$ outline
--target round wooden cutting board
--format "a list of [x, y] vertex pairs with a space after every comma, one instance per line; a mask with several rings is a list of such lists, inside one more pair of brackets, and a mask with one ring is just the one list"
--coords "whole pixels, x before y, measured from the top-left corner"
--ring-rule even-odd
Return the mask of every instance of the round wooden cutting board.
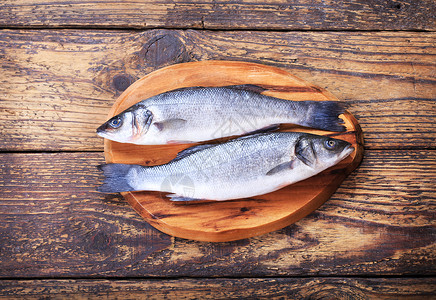
[[[356, 119], [347, 111], [342, 117], [348, 131], [340, 133], [329, 132], [294, 126], [281, 127], [282, 131], [302, 131], [331, 136], [351, 142], [356, 150], [348, 157], [337, 165], [313, 177], [271, 193], [246, 199], [217, 202], [186, 203], [172, 202], [161, 192], [127, 192], [121, 194], [144, 219], [156, 228], [170, 235], [188, 239], [217, 242], [237, 240], [254, 236], [273, 231], [289, 225], [304, 217], [324, 203], [334, 192], [347, 175], [357, 167], [363, 156], [363, 141], [361, 129]], [[205, 61], [174, 65], [153, 72], [132, 84], [116, 101], [109, 114], [109, 118], [121, 112], [136, 103], [154, 95], [178, 88], [196, 86], [221, 86], [247, 84], [259, 85], [268, 89], [264, 94], [291, 100], [329, 100], [338, 101], [338, 99], [325, 90], [296, 77], [278, 68], [253, 63], [230, 61]], [[178, 152], [193, 145], [191, 144], [144, 146], [118, 143], [105, 139], [105, 155], [107, 163], [119, 163], [149, 165], [163, 164], [174, 158]]]

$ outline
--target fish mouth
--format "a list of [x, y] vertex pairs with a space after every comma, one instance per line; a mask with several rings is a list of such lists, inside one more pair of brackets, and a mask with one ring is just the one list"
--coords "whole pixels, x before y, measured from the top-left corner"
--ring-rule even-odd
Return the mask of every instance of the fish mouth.
[[104, 124], [100, 126], [96, 129], [97, 134], [98, 134], [104, 131], [105, 124]]
[[96, 132], [98, 136], [105, 138], [108, 136], [106, 128], [107, 128], [106, 124], [104, 124], [102, 125], [96, 129]]
[[107, 124], [105, 123], [103, 124], [96, 129], [96, 133], [101, 136], [101, 135], [106, 133], [107, 131]]
[[350, 144], [351, 145], [347, 145], [344, 149], [341, 154], [341, 157], [344, 158], [351, 154], [351, 153], [355, 151], [355, 148]]

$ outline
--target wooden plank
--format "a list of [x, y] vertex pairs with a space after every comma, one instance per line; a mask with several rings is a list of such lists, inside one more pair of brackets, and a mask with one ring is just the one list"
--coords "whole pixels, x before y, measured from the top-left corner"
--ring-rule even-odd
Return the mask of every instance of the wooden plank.
[[61, 27], [138, 28], [186, 28], [209, 29], [233, 29], [300, 30], [304, 29], [329, 30], [436, 30], [436, 6], [433, 0], [407, 0], [399, 2], [394, 2], [358, 0], [334, 1], [325, 2], [320, 0], [286, 1], [282, 0], [266, 1], [234, 1], [230, 2], [221, 0], [211, 2], [194, 0], [172, 2], [151, 0], [145, 1], [116, 2], [107, 0], [99, 1], [93, 1], [17, 0], [3, 0], [0, 5], [0, 26], [13, 27], [36, 27], [57, 28]]
[[436, 33], [390, 32], [255, 32], [180, 31], [156, 30], [142, 32], [116, 31], [46, 30], [38, 31], [2, 30], [0, 34], [0, 62], [2, 70], [0, 74], [0, 115], [3, 138], [0, 142], [0, 149], [8, 151], [37, 150], [102, 150], [103, 140], [95, 135], [95, 130], [105, 119], [110, 107], [123, 90], [133, 81], [161, 67], [180, 62], [204, 60], [242, 60], [278, 66], [293, 74], [328, 90], [351, 105], [349, 109], [362, 125], [367, 149], [397, 148], [436, 148], [435, 117], [436, 82], [435, 77]]
[[4, 280], [0, 281], [0, 299], [39, 299], [43, 298], [58, 299], [81, 299], [85, 298], [100, 299], [254, 299], [369, 299], [430, 299], [436, 296], [436, 278], [327, 278], [315, 277], [313, 278], [265, 278], [223, 279], [219, 278], [206, 279], [146, 280], [137, 279], [133, 280], [24, 280], [18, 281]]
[[275, 232], [244, 240], [222, 243], [209, 243], [173, 238], [157, 231], [141, 219], [119, 196], [100, 194], [94, 191], [101, 178], [94, 166], [103, 162], [103, 153], [6, 153], [0, 154], [0, 258], [0, 277], [7, 278], [102, 276], [106, 277], [145, 276], [157, 277], [178, 276], [208, 277], [215, 276], [248, 277], [279, 276], [331, 276], [436, 275], [435, 215], [436, 150], [396, 151], [367, 151], [361, 166], [346, 179], [336, 193], [319, 209], [297, 223]]

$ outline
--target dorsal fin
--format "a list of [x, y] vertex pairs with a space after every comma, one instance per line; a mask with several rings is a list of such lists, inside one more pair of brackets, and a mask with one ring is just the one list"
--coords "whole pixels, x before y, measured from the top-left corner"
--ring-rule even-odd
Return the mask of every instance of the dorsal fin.
[[259, 132], [257, 133], [244, 135], [230, 140], [228, 142], [238, 141], [248, 139], [255, 138], [261, 136], [266, 136], [270, 134], [270, 132]]
[[280, 127], [281, 126], [277, 124], [273, 124], [250, 132], [245, 133], [244, 136], [250, 136], [262, 133], [269, 133], [278, 130]]
[[189, 90], [201, 88], [206, 88], [203, 86], [194, 86], [190, 87], [185, 87], [179, 88], [172, 90], [170, 90], [164, 93], [173, 92], [177, 92], [187, 90]]
[[216, 144], [204, 144], [202, 145], [198, 145], [187, 148], [179, 152], [177, 155], [171, 162], [177, 161], [186, 157], [199, 151], [216, 146]]
[[257, 93], [261, 93], [267, 90], [266, 88], [257, 85], [251, 84], [244, 84], [240, 85], [235, 85], [223, 86], [209, 87], [201, 86], [183, 87], [168, 91], [166, 92], [178, 92], [186, 90], [191, 90], [201, 88], [226, 88], [238, 90], [242, 90], [249, 91]]

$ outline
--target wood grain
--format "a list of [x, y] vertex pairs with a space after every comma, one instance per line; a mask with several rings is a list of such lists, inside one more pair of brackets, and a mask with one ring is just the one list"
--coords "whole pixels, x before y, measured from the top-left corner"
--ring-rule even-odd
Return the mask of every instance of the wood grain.
[[[161, 299], [172, 298], [193, 299], [300, 298], [385, 299], [436, 299], [435, 219], [436, 153], [436, 67], [436, 3], [431, 0], [267, 1], [160, 1], [2, 0], [0, 6], [0, 220], [0, 299], [83, 298]], [[134, 81], [159, 68], [179, 62], [213, 60], [249, 61], [279, 67], [328, 90], [351, 105], [349, 109], [363, 127], [367, 149], [363, 163], [322, 207], [292, 226], [261, 236], [240, 241], [214, 244], [169, 237], [144, 222], [120, 196], [107, 196], [94, 192], [101, 179], [94, 166], [103, 162], [103, 142], [94, 131], [104, 120], [115, 100]], [[42, 153], [7, 153], [3, 151], [34, 152]], [[75, 151], [101, 151], [96, 153]]]
[[341, 100], [347, 101], [350, 105], [349, 111], [357, 118], [363, 129], [366, 147], [370, 149], [399, 148], [435, 148], [436, 81], [435, 77], [436, 33], [385, 32], [237, 32], [156, 30], [141, 32], [120, 31], [44, 30], [39, 31], [3, 30], [0, 34], [0, 62], [2, 70], [0, 74], [0, 117], [3, 137], [0, 141], [0, 149], [8, 151], [37, 150], [64, 151], [103, 150], [103, 140], [95, 135], [95, 129], [105, 121], [107, 113], [117, 97], [129, 84], [152, 71], [171, 64], [189, 61], [210, 60], [236, 60], [256, 62], [279, 67], [331, 92]]
[[435, 216], [436, 150], [367, 151], [361, 166], [346, 179], [336, 193], [318, 210], [293, 225], [269, 234], [234, 242], [218, 243], [198, 242], [170, 237], [154, 229], [140, 218], [133, 209], [118, 196], [108, 196], [94, 191], [102, 178], [94, 166], [103, 162], [103, 153], [6, 153], [0, 154], [0, 255], [0, 277], [7, 278], [56, 277], [96, 277], [150, 276], [154, 277], [179, 276], [209, 277], [214, 276], [244, 277], [316, 275], [331, 276], [436, 275]]
[[0, 26], [9, 27], [42, 27], [49, 28], [70, 27], [117, 28], [157, 28], [236, 29], [293, 30], [344, 30], [436, 30], [436, 19], [435, 14], [436, 6], [433, 0], [406, 0], [399, 2], [394, 1], [358, 0], [332, 1], [326, 2], [319, 0], [285, 1], [281, 0], [265, 1], [234, 1], [230, 2], [221, 0], [211, 2], [194, 0], [172, 2], [155, 0], [119, 2], [109, 1], [93, 1], [15, 0], [3, 0], [0, 4]]
[[43, 298], [58, 299], [81, 299], [85, 298], [100, 299], [327, 299], [433, 299], [436, 295], [436, 280], [431, 278], [327, 278], [313, 277], [315, 278], [273, 278], [223, 279], [217, 278], [161, 280], [39, 280], [14, 281], [6, 280], [0, 282], [0, 299], [39, 299]]

